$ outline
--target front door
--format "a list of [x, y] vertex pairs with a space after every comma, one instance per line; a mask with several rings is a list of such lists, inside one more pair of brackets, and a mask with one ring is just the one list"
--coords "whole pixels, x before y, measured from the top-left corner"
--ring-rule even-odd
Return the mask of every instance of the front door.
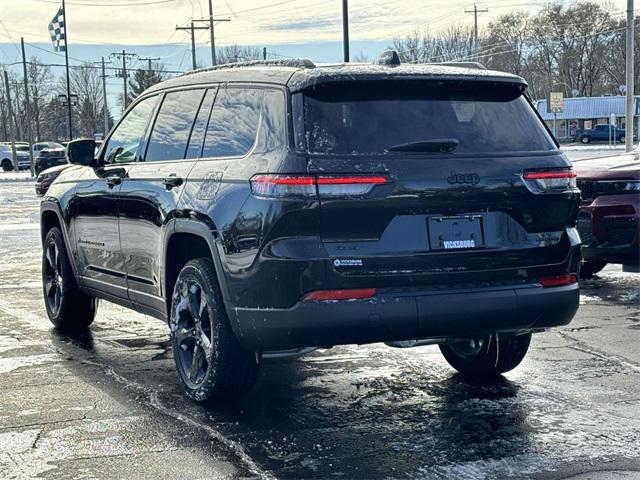
[[118, 218], [119, 212], [119, 197], [123, 182], [127, 177], [138, 156], [147, 127], [157, 101], [157, 97], [151, 97], [137, 103], [125, 115], [106, 143], [101, 153], [100, 168], [87, 167], [79, 179], [71, 206], [71, 234], [76, 246], [75, 255], [81, 281], [87, 286], [118, 297], [127, 298], [126, 283], [126, 271], [121, 250]]

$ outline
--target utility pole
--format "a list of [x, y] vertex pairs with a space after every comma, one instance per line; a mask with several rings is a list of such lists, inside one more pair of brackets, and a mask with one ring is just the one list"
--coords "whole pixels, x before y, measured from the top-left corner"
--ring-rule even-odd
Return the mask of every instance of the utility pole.
[[145, 58], [140, 58], [140, 60], [149, 62], [148, 63], [148, 67], [147, 70], [150, 74], [153, 70], [152, 65], [152, 61], [159, 61], [160, 59], [160, 57], [143, 57]]
[[111, 55], [115, 57], [118, 60], [122, 60], [122, 68], [121, 72], [115, 74], [123, 78], [124, 104], [124, 108], [125, 110], [128, 106], [129, 101], [128, 96], [128, 88], [127, 57], [135, 57], [138, 55], [134, 53], [126, 52], [123, 48], [122, 52], [112, 53]]
[[263, 47], [263, 60], [267, 61], [267, 48], [265, 47]]
[[189, 31], [191, 36], [192, 56], [192, 70], [196, 70], [197, 66], [196, 59], [195, 30], [208, 30], [209, 26], [200, 27], [196, 27], [193, 23], [197, 20], [192, 20], [189, 26], [183, 27], [176, 26], [176, 30]]
[[[209, 23], [208, 27], [202, 27], [202, 29], [207, 28], [210, 30], [211, 56], [212, 67], [217, 64], [217, 59], [215, 49], [215, 43], [214, 22], [229, 22], [232, 20], [228, 18], [214, 18], [211, 13], [210, 18], [204, 19], [194, 19], [193, 22], [205, 22]], [[190, 30], [190, 27], [184, 27], [185, 30]], [[211, 2], [210, 5], [211, 8]]]
[[31, 121], [31, 116], [30, 101], [28, 85], [28, 80], [26, 59], [24, 41], [23, 37], [21, 37], [21, 46], [23, 69], [25, 96], [25, 108], [27, 128], [27, 139], [29, 143], [29, 148], [30, 170], [32, 176], [35, 176], [35, 168], [33, 154], [33, 137]]
[[626, 108], [625, 131], [625, 151], [630, 153], [633, 149], [634, 123], [634, 0], [627, 0], [627, 14], [626, 37]]
[[103, 56], [101, 59], [101, 64], [103, 91], [103, 112], [104, 128], [103, 139], [105, 139], [109, 129], [109, 114], [107, 102], [106, 72], [105, 65], [105, 60]]
[[348, 0], [343, 0], [342, 5], [343, 27], [343, 48], [344, 62], [347, 63], [350, 61], [349, 48], [349, 38], [348, 7]]
[[16, 153], [14, 133], [10, 122], [13, 115], [11, 100], [10, 91], [10, 84], [8, 79], [8, 75], [6, 70], [4, 70], [4, 78], [8, 109], [9, 120], [9, 129], [10, 139], [12, 151], [12, 160], [13, 166], [15, 171], [19, 171], [17, 153]]
[[486, 9], [478, 9], [477, 4], [476, 6], [475, 2], [472, 10], [465, 10], [465, 13], [472, 13], [474, 16], [474, 47], [477, 52], [479, 46], [478, 41], [478, 13], [486, 13], [490, 10]]

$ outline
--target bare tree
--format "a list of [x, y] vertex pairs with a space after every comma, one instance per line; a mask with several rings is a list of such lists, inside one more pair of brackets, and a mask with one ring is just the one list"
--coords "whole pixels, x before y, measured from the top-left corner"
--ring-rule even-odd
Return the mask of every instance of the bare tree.
[[217, 50], [216, 54], [217, 56], [217, 61], [219, 64], [232, 63], [261, 59], [262, 57], [262, 51], [260, 48], [253, 46], [244, 46], [236, 44], [225, 46]]

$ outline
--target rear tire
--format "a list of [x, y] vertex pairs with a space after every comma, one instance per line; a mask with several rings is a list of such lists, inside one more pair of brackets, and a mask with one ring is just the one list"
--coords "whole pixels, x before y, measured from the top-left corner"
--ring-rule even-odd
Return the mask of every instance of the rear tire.
[[62, 234], [59, 228], [53, 226], [47, 233], [44, 243], [42, 262], [42, 275], [43, 293], [47, 315], [56, 328], [69, 331], [78, 331], [86, 329], [94, 320], [97, 308], [97, 299], [87, 295], [79, 290], [69, 259]]
[[170, 315], [171, 341], [177, 370], [187, 395], [196, 402], [207, 403], [236, 401], [250, 392], [257, 378], [259, 357], [253, 352], [245, 350], [239, 343], [230, 326], [213, 264], [209, 259], [199, 258], [188, 262], [179, 273], [172, 297]]
[[591, 278], [597, 273], [604, 269], [607, 264], [607, 262], [600, 260], [583, 260], [580, 271], [580, 278]]
[[13, 170], [12, 162], [9, 160], [8, 159], [4, 159], [1, 163], [2, 170], [6, 172]]
[[581, 137], [581, 143], [586, 144], [590, 143], [591, 140], [590, 137], [586, 136]]
[[480, 339], [461, 342], [449, 343], [439, 345], [441, 352], [449, 364], [460, 373], [474, 379], [490, 379], [513, 369], [521, 363], [527, 353], [531, 339], [531, 333], [517, 335], [495, 333]]

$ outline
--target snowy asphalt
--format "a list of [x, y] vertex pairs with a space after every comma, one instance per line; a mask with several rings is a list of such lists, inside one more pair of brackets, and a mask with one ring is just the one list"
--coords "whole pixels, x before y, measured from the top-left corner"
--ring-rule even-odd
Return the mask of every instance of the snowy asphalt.
[[238, 408], [214, 409], [194, 405], [183, 396], [175, 371], [166, 327], [161, 322], [104, 302], [89, 334], [75, 338], [55, 332], [47, 320], [41, 295], [38, 202], [30, 182], [0, 182], [0, 479], [170, 479], [296, 478], [521, 479], [640, 479], [640, 276], [610, 266], [596, 279], [583, 282], [581, 308], [570, 326], [534, 336], [530, 353], [520, 367], [492, 385], [469, 384], [447, 366], [436, 347], [399, 350], [380, 345], [344, 347], [318, 351], [306, 357], [265, 362], [255, 392]]

